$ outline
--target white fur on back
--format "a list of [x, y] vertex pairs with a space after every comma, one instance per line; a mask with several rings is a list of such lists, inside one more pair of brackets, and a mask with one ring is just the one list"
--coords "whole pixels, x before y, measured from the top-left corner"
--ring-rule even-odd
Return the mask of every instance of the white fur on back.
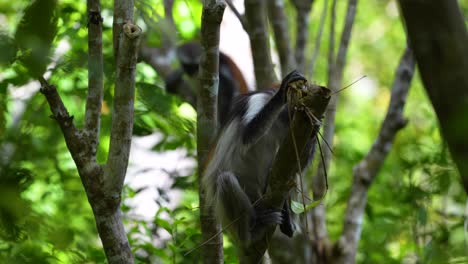
[[260, 111], [267, 102], [271, 95], [263, 93], [259, 93], [251, 96], [248, 101], [248, 104], [246, 112], [243, 118], [243, 122], [245, 123], [249, 123]]

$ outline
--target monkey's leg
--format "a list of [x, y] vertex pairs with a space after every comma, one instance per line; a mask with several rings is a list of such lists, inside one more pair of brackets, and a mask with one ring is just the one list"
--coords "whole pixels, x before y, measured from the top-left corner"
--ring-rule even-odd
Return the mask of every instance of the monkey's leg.
[[232, 225], [232, 229], [241, 241], [251, 241], [251, 226], [255, 221], [255, 212], [250, 200], [239, 184], [236, 176], [231, 172], [223, 172], [218, 176], [217, 185], [217, 196], [218, 200], [217, 202], [222, 212], [221, 212], [228, 221], [227, 225]]
[[240, 185], [235, 175], [231, 172], [222, 172], [218, 178], [217, 186], [218, 186], [217, 192], [218, 203], [222, 209], [222, 213], [228, 220], [228, 225], [232, 224], [232, 228], [239, 239], [244, 242], [244, 245], [249, 245], [251, 241], [254, 241], [262, 236], [268, 226], [281, 224], [283, 220], [281, 209], [267, 208], [259, 200], [254, 208], [249, 198]]

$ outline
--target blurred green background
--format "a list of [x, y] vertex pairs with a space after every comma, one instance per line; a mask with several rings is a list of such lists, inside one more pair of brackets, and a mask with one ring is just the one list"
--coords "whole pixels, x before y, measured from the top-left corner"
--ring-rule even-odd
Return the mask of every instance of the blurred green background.
[[[13, 40], [23, 13], [30, 1], [24, 0], [10, 1], [0, 0], [0, 161], [0, 263], [104, 263], [105, 258], [96, 230], [92, 213], [73, 162], [68, 152], [58, 125], [49, 117], [50, 111], [44, 97], [38, 91], [39, 85], [31, 79], [26, 60], [14, 59], [16, 48]], [[438, 128], [437, 121], [417, 73], [411, 87], [405, 110], [409, 123], [398, 135], [382, 170], [371, 187], [357, 259], [359, 263], [468, 263], [468, 246], [464, 229], [467, 201], [454, 166]], [[333, 161], [329, 173], [329, 190], [325, 200], [329, 233], [336, 240], [341, 232], [343, 214], [350, 188], [352, 169], [369, 150], [377, 134], [387, 108], [395, 69], [406, 42], [396, 1], [382, 0], [359, 1], [347, 62], [343, 84], [348, 84], [364, 75], [368, 76], [341, 93], [338, 107]], [[159, 208], [149, 220], [133, 213], [134, 204], [128, 202], [146, 188], [125, 188], [123, 207], [131, 245], [140, 263], [196, 263], [200, 252], [182, 255], [199, 244], [197, 182], [193, 171], [168, 173], [173, 181], [169, 189], [159, 191], [154, 201]], [[156, 133], [161, 137], [151, 150], [159, 153], [180, 149], [189, 160], [195, 155], [195, 125], [194, 110], [187, 104], [163, 91], [164, 82], [150, 66], [140, 62], [137, 69], [137, 91], [134, 136], [144, 136]], [[87, 18], [85, 1], [58, 0], [57, 9], [57, 32], [48, 55], [50, 83], [56, 85], [77, 126], [82, 127], [87, 83]], [[136, 0], [136, 22], [145, 30], [145, 44], [161, 46], [163, 36], [168, 34], [179, 43], [199, 38], [201, 3], [195, 0], [176, 0], [173, 13], [178, 32], [165, 32], [163, 3], [159, 0]], [[108, 147], [114, 69], [112, 53], [112, 1], [102, 0], [105, 71], [105, 90], [101, 132], [101, 142], [98, 157], [104, 163]], [[325, 29], [313, 82], [326, 85], [328, 37]], [[316, 37], [323, 1], [315, 1], [309, 31], [312, 44]], [[172, 189], [183, 190], [176, 206], [171, 206], [166, 194]], [[337, 30], [341, 29], [344, 17], [345, 1], [338, 1]], [[293, 35], [295, 11], [287, 0], [287, 12]], [[231, 244], [226, 243], [226, 263], [232, 262], [233, 250]], [[468, 13], [468, 2], [461, 0], [460, 4], [466, 17]], [[38, 28], [38, 32], [48, 32], [51, 28]], [[313, 48], [311, 44], [307, 52], [310, 59]]]

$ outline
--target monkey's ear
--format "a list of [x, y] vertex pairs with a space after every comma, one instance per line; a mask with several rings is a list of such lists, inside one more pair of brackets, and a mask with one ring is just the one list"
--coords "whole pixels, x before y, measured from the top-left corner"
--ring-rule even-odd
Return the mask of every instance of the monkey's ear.
[[282, 81], [280, 89], [286, 89], [288, 85], [292, 82], [299, 81], [297, 80], [302, 80], [305, 82], [308, 80], [300, 73], [296, 70], [294, 70], [288, 74]]

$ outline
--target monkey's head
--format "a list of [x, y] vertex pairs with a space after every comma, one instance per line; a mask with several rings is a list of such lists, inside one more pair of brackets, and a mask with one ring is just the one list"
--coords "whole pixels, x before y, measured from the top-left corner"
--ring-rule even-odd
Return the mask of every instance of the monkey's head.
[[194, 42], [190, 42], [182, 45], [177, 48], [177, 56], [184, 70], [188, 75], [193, 76], [198, 72], [198, 69], [200, 61], [201, 51], [201, 47], [199, 43]]

